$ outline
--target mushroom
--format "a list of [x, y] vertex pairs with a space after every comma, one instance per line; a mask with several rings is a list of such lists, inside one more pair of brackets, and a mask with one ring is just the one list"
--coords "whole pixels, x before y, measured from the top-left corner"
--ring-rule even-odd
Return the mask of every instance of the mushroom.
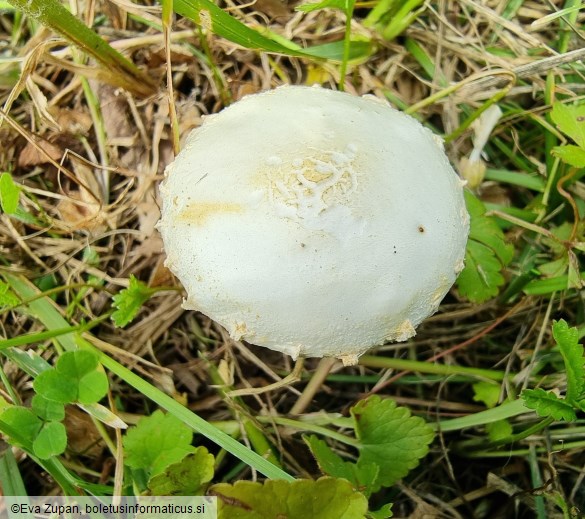
[[415, 329], [426, 317], [435, 312], [463, 266], [470, 221], [463, 198], [463, 183], [448, 162], [440, 139], [414, 119], [372, 96], [359, 97], [318, 87], [288, 86], [246, 97], [215, 115], [206, 117], [202, 125], [189, 135], [184, 148], [168, 168], [161, 186], [162, 216], [158, 225], [167, 255], [166, 264], [187, 290], [183, 308], [200, 311], [225, 327], [234, 340], [241, 339], [298, 357], [339, 357], [347, 365], [354, 364], [365, 350], [388, 341], [404, 341], [415, 335]]

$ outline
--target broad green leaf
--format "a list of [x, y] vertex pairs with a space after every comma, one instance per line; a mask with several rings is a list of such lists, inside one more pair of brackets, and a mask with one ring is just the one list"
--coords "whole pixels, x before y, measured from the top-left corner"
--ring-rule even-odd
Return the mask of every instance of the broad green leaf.
[[98, 363], [96, 355], [89, 351], [79, 350], [64, 353], [59, 357], [54, 368], [45, 371], [38, 375], [33, 384], [35, 391], [46, 399], [64, 404], [74, 402], [80, 402], [84, 404], [92, 404], [104, 397], [108, 388], [108, 379], [104, 372], [98, 370]]
[[460, 292], [463, 296], [474, 302], [483, 302], [498, 294], [500, 286], [504, 284], [505, 280], [501, 272], [512, 259], [514, 251], [513, 246], [505, 242], [504, 235], [494, 218], [485, 215], [486, 211], [484, 204], [470, 193], [466, 191], [465, 196], [466, 204], [471, 218], [469, 239], [467, 245], [465, 265], [457, 280], [457, 284]]
[[39, 374], [35, 379], [33, 383], [34, 390], [45, 399], [63, 404], [74, 402], [77, 398], [78, 392], [78, 388], [74, 380], [69, 377], [65, 377], [54, 368], [52, 368]]
[[65, 412], [64, 405], [61, 403], [49, 400], [41, 395], [37, 394], [32, 399], [31, 406], [34, 413], [43, 420], [49, 420], [60, 421], [65, 418]]
[[383, 506], [377, 511], [369, 511], [368, 516], [369, 519], [388, 519], [393, 517], [392, 506], [394, 506], [390, 503]]
[[83, 404], [91, 404], [96, 403], [102, 399], [107, 394], [109, 383], [107, 375], [102, 371], [94, 370], [81, 377], [78, 381], [78, 392], [77, 401]]
[[171, 414], [163, 414], [159, 409], [150, 416], [141, 419], [135, 427], [128, 429], [123, 441], [125, 456], [125, 464], [132, 468], [145, 470], [152, 476], [162, 472], [169, 466], [182, 460], [187, 454], [195, 452], [195, 448], [191, 444], [193, 434], [192, 430]]
[[460, 274], [457, 280], [457, 285], [462, 296], [474, 302], [483, 302], [497, 295], [499, 291], [499, 287], [504, 284], [505, 280], [500, 271], [502, 265], [489, 248], [482, 244], [474, 241], [468, 241], [465, 259], [465, 267]]
[[4, 410], [0, 416], [1, 420], [9, 425], [20, 433], [23, 440], [28, 440], [31, 444], [37, 436], [42, 426], [42, 422], [30, 409], [19, 406], [14, 406]]
[[97, 356], [93, 352], [82, 350], [79, 351], [65, 352], [57, 360], [55, 367], [62, 375], [78, 379], [81, 379], [86, 374], [97, 368], [98, 364]]
[[511, 437], [513, 433], [513, 429], [512, 426], [508, 420], [504, 419], [486, 424], [486, 430], [488, 434], [490, 441], [495, 442], [506, 439]]
[[117, 327], [124, 327], [135, 318], [143, 304], [154, 294], [155, 290], [138, 280], [135, 276], [131, 275], [129, 282], [129, 287], [122, 290], [113, 297], [113, 302], [112, 306], [117, 309], [110, 315], [114, 323]]
[[557, 420], [575, 421], [576, 417], [576, 413], [572, 405], [565, 400], [560, 398], [553, 393], [545, 391], [544, 389], [539, 388], [537, 389], [530, 389], [524, 390], [521, 394], [522, 399], [527, 407], [536, 411], [539, 416], [546, 417], [551, 417]]
[[263, 483], [247, 481], [239, 481], [232, 485], [224, 483], [213, 485], [210, 489], [209, 493], [218, 497], [218, 519], [310, 519], [364, 519], [367, 511], [367, 500], [364, 495], [354, 490], [349, 482], [344, 480], [325, 477], [316, 481], [310, 480], [298, 480], [291, 482], [280, 480], [268, 480]]
[[490, 248], [503, 265], [507, 265], [512, 260], [514, 253], [514, 249], [512, 245], [506, 243], [504, 235], [497, 223], [495, 218], [485, 215], [486, 209], [483, 203], [466, 190], [465, 195], [466, 204], [471, 218], [469, 239], [483, 244]]
[[551, 151], [552, 154], [560, 158], [564, 162], [574, 167], [581, 168], [585, 168], [585, 149], [574, 145], [555, 146]]
[[579, 106], [571, 105], [567, 105], [560, 103], [555, 103], [550, 114], [553, 121], [561, 131], [573, 139], [581, 148], [585, 148], [585, 104]]
[[197, 447], [193, 453], [189, 454], [179, 462], [168, 466], [160, 473], [151, 478], [148, 483], [148, 487], [151, 495], [156, 496], [191, 496], [204, 495], [206, 486], [212, 479], [214, 475], [214, 456], [208, 452], [205, 447]]
[[5, 172], [0, 174], [0, 204], [3, 212], [9, 214], [13, 214], [17, 211], [21, 187], [13, 181], [12, 177], [9, 173]]
[[346, 479], [351, 482], [354, 488], [369, 497], [374, 490], [374, 486], [380, 469], [377, 463], [360, 462], [356, 463], [344, 461], [330, 449], [326, 442], [314, 436], [304, 437], [304, 438], [319, 466], [322, 472], [329, 476]]
[[429, 445], [435, 436], [432, 428], [427, 425], [422, 418], [411, 416], [409, 409], [397, 406], [393, 400], [373, 396], [359, 402], [350, 410], [355, 422], [355, 432], [359, 442], [358, 447], [360, 454], [358, 462], [365, 463], [376, 463], [379, 467], [379, 472], [376, 487], [393, 485], [419, 464], [419, 460], [427, 454]]
[[36, 438], [33, 440], [33, 452], [41, 459], [47, 459], [53, 456], [61, 454], [65, 451], [67, 444], [67, 437], [65, 427], [62, 422], [52, 421], [44, 423]]
[[564, 361], [567, 375], [567, 389], [565, 397], [571, 404], [584, 397], [585, 387], [585, 359], [583, 346], [578, 343], [579, 333], [576, 327], [570, 328], [566, 322], [562, 319], [553, 323], [553, 336], [559, 348]]
[[0, 281], [0, 307], [6, 307], [11, 308], [19, 305], [20, 302], [18, 298], [10, 288], [8, 284], [1, 280]]
[[500, 386], [496, 384], [482, 381], [472, 384], [474, 393], [473, 400], [477, 402], [482, 402], [489, 408], [493, 408], [498, 404], [501, 392]]

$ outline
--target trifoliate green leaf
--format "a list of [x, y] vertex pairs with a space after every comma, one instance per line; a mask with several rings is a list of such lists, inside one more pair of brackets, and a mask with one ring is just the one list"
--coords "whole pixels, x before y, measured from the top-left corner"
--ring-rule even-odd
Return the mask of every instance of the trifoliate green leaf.
[[539, 416], [546, 417], [551, 417], [557, 420], [575, 421], [576, 417], [576, 413], [572, 405], [565, 400], [560, 398], [552, 392], [548, 392], [541, 388], [536, 389], [526, 389], [520, 394], [527, 408], [534, 409]]
[[169, 466], [182, 460], [187, 454], [195, 452], [195, 448], [191, 446], [193, 431], [172, 414], [163, 414], [159, 409], [150, 416], [141, 419], [136, 426], [128, 430], [123, 441], [125, 456], [125, 464], [132, 468], [145, 470], [151, 477], [162, 472]]
[[579, 147], [574, 145], [563, 145], [552, 148], [551, 153], [555, 156], [559, 157], [562, 161], [574, 167], [579, 168], [585, 168], [585, 149]]
[[48, 400], [63, 404], [74, 402], [77, 398], [78, 390], [76, 383], [68, 377], [62, 376], [54, 367], [39, 374], [34, 381], [33, 386], [36, 392]]
[[372, 494], [377, 477], [380, 470], [378, 464], [371, 462], [366, 462], [360, 461], [356, 463], [343, 461], [339, 456], [330, 449], [326, 442], [314, 436], [310, 436], [304, 438], [318, 464], [321, 471], [325, 474], [333, 477], [346, 479], [351, 482], [354, 488], [368, 497]]
[[18, 207], [18, 203], [21, 187], [13, 181], [12, 177], [9, 173], [5, 172], [0, 174], [0, 204], [2, 211], [8, 214], [14, 214]]
[[57, 361], [55, 368], [63, 375], [72, 376], [76, 378], [80, 378], [98, 367], [98, 360], [96, 355], [90, 351], [80, 350], [78, 351], [67, 352], [61, 355]]
[[218, 519], [310, 519], [364, 519], [367, 511], [367, 500], [364, 495], [354, 490], [349, 482], [342, 479], [325, 477], [316, 481], [310, 480], [297, 480], [292, 482], [281, 480], [268, 480], [263, 483], [247, 481], [238, 481], [233, 485], [222, 483], [211, 486], [209, 493], [218, 497]]
[[109, 383], [107, 375], [102, 371], [94, 370], [81, 377], [78, 381], [78, 394], [77, 401], [83, 404], [90, 404], [95, 403], [102, 399], [107, 394]]
[[138, 280], [135, 276], [131, 275], [129, 281], [129, 286], [121, 291], [113, 297], [113, 301], [112, 306], [117, 309], [112, 313], [111, 318], [117, 327], [123, 327], [130, 323], [135, 318], [143, 304], [154, 294], [155, 290]]
[[567, 389], [565, 398], [572, 404], [585, 396], [585, 359], [583, 346], [578, 343], [579, 335], [577, 328], [570, 328], [564, 319], [554, 322], [552, 329], [553, 331], [553, 336], [559, 348], [564, 361], [567, 377]]
[[504, 235], [494, 218], [485, 215], [486, 209], [482, 202], [466, 190], [465, 197], [467, 208], [471, 218], [469, 239], [467, 245], [464, 268], [457, 279], [457, 284], [461, 295], [474, 302], [483, 302], [497, 295], [500, 286], [504, 284], [505, 280], [501, 272], [512, 259], [514, 251], [513, 246], [505, 242]]
[[567, 105], [560, 103], [555, 103], [550, 114], [553, 121], [561, 131], [575, 141], [581, 148], [585, 148], [585, 104], [579, 106], [571, 105]]
[[162, 472], [149, 479], [148, 486], [151, 495], [156, 496], [191, 496], [204, 495], [206, 485], [212, 480], [214, 473], [214, 456], [208, 452], [205, 447], [197, 447], [193, 453], [186, 456], [180, 462], [170, 465]]
[[60, 421], [64, 419], [65, 413], [64, 405], [61, 403], [49, 400], [41, 395], [37, 394], [32, 398], [31, 407], [35, 414], [44, 420], [50, 420]]
[[376, 463], [379, 467], [379, 472], [375, 487], [390, 486], [394, 484], [419, 464], [419, 460], [427, 454], [429, 445], [435, 436], [432, 428], [427, 425], [422, 418], [411, 416], [409, 409], [397, 406], [393, 400], [372, 396], [360, 402], [350, 410], [355, 422], [355, 432], [359, 441], [358, 448], [360, 452], [358, 463]]
[[67, 438], [65, 426], [60, 422], [54, 421], [50, 421], [44, 423], [36, 438], [33, 440], [33, 450], [36, 456], [42, 459], [47, 459], [53, 456], [61, 454], [65, 451], [67, 444]]
[[98, 369], [97, 355], [89, 351], [79, 350], [78, 351], [66, 352], [59, 357], [54, 368], [44, 371], [37, 376], [33, 384], [35, 391], [46, 399], [64, 404], [75, 402], [86, 404], [95, 403], [106, 395], [108, 387], [108, 380], [106, 374]]

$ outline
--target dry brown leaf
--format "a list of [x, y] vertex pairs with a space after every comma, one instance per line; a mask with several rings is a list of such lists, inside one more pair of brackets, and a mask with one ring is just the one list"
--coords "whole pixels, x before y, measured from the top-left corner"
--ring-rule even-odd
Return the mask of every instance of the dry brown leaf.
[[105, 445], [91, 418], [87, 413], [83, 412], [74, 406], [67, 406], [67, 410], [64, 422], [67, 431], [68, 449], [77, 454], [94, 457], [101, 455]]
[[18, 158], [18, 166], [23, 167], [30, 167], [48, 163], [52, 160], [55, 161], [59, 161], [63, 154], [61, 148], [52, 143], [40, 138], [36, 138], [34, 143], [29, 141], [21, 151]]

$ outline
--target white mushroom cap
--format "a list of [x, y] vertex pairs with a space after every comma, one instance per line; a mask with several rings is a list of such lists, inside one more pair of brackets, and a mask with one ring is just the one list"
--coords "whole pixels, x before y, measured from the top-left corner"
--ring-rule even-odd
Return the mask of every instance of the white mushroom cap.
[[388, 341], [403, 341], [413, 336], [417, 325], [436, 310], [462, 268], [470, 221], [463, 198], [463, 184], [446, 159], [441, 140], [414, 119], [370, 96], [358, 97], [317, 87], [284, 87], [247, 97], [208, 119], [188, 136], [187, 144], [167, 170], [161, 189], [163, 205], [159, 227], [167, 255], [167, 265], [183, 284], [188, 294], [183, 307], [201, 311], [225, 327], [232, 337], [297, 356], [336, 356], [351, 364], [368, 349]]

